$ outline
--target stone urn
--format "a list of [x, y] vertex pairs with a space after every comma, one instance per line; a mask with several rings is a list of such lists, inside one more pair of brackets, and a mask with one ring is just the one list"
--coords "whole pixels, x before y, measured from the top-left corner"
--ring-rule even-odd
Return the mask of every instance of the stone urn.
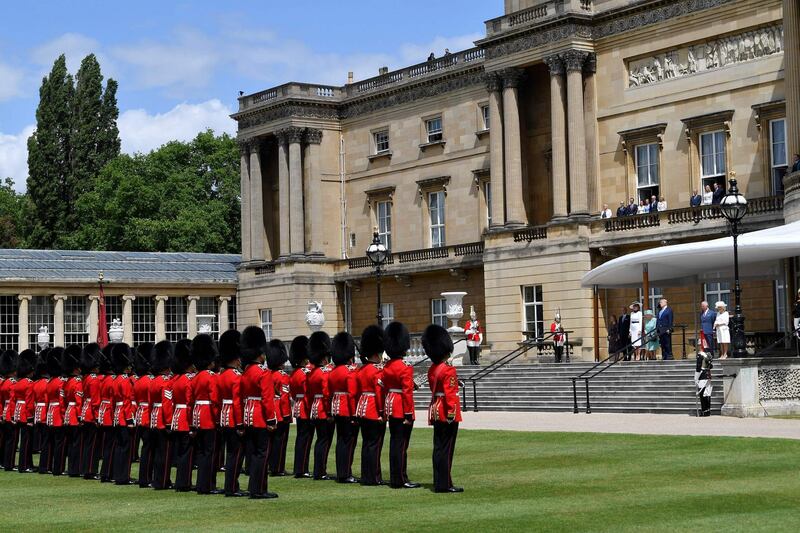
[[197, 315], [198, 329], [198, 334], [205, 334], [210, 335], [212, 332], [214, 316], [212, 315]]
[[113, 319], [108, 331], [109, 342], [114, 343], [119, 343], [123, 341], [124, 334], [124, 330], [120, 319]]
[[315, 332], [321, 330], [325, 322], [325, 317], [322, 308], [322, 303], [320, 302], [313, 301], [308, 303], [308, 309], [305, 318], [306, 323], [312, 332]]
[[468, 294], [465, 292], [444, 292], [440, 295], [446, 299], [446, 316], [451, 322], [451, 326], [447, 331], [451, 333], [463, 333], [463, 328], [459, 327], [458, 322], [464, 315], [463, 306], [463, 297]]
[[41, 326], [38, 331], [37, 338], [37, 343], [41, 350], [45, 348], [49, 345], [50, 339], [50, 335], [47, 326]]

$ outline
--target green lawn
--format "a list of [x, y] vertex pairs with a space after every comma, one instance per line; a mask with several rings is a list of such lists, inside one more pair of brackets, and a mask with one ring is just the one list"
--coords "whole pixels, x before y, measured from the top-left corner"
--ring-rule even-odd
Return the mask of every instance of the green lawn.
[[[21, 532], [142, 530], [181, 531], [459, 531], [748, 531], [800, 531], [800, 440], [481, 431], [460, 431], [456, 453], [453, 480], [466, 488], [464, 494], [436, 494], [431, 491], [431, 430], [417, 427], [411, 439], [409, 477], [424, 483], [426, 488], [400, 491], [382, 487], [343, 486], [330, 481], [270, 479], [270, 488], [280, 494], [279, 499], [255, 501], [114, 486], [69, 478], [0, 472], [0, 530]], [[384, 459], [384, 473], [388, 478], [388, 459]]]

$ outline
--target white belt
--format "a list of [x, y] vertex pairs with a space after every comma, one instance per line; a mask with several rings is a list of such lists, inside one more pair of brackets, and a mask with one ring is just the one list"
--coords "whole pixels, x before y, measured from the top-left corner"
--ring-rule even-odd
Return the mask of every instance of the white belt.
[[446, 393], [438, 392], [434, 394], [436, 395], [434, 396], [439, 397], [444, 397]]
[[102, 400], [101, 399], [101, 403], [111, 403], [111, 401], [106, 399]]
[[255, 397], [251, 396], [246, 398], [247, 401], [260, 401], [263, 399], [260, 397]]
[[322, 394], [315, 394], [314, 396], [315, 400], [317, 398], [322, 398], [325, 396]]
[[38, 402], [34, 405], [38, 407], [42, 407], [46, 406], [46, 404], [45, 402]]
[[59, 402], [51, 402], [50, 401], [49, 406], [58, 406], [59, 404]]
[[233, 404], [233, 400], [231, 399], [223, 399], [222, 402], [223, 405], [231, 405]]
[[194, 402], [196, 406], [197, 405], [211, 405], [211, 401], [207, 400], [198, 400]]
[[297, 394], [296, 393], [295, 398], [302, 398], [306, 395], [301, 393], [302, 394]]
[[27, 402], [24, 400], [16, 400], [16, 403], [19, 404], [24, 404]]
[[156, 407], [160, 408], [162, 405], [162, 403], [158, 402], [160, 403], [153, 403], [152, 407]]
[[363, 392], [362, 391], [361, 396], [375, 397], [377, 395], [373, 392]]
[[186, 409], [187, 407], [187, 405], [185, 404], [175, 404], [175, 406], [174, 407], [178, 409]]
[[[76, 406], [76, 402], [68, 402], [68, 406]], [[24, 403], [24, 402], [25, 401], [21, 402]]]
[[116, 402], [116, 404], [114, 405], [119, 406], [123, 406], [124, 404], [124, 402]]
[[393, 393], [403, 393], [403, 390], [401, 389], [389, 389], [388, 392]]
[[345, 395], [350, 394], [347, 392], [339, 391], [332, 393], [335, 395]]
[[150, 405], [149, 404], [148, 402], [141, 402], [137, 405], [142, 406], [146, 407]]

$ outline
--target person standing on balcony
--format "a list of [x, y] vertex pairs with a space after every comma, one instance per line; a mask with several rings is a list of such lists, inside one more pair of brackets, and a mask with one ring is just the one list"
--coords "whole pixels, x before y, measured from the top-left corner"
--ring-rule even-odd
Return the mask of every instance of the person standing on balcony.
[[612, 217], [612, 212], [609, 208], [608, 204], [603, 204], [603, 209], [601, 213], [601, 219], [607, 219]]
[[665, 200], [664, 196], [660, 196], [658, 201], [657, 206], [658, 211], [662, 212], [667, 210], [668, 209], [666, 200]]
[[793, 323], [795, 335], [796, 337], [800, 338], [800, 290], [798, 290], [797, 296], [794, 307], [793, 312]]
[[703, 198], [700, 194], [699, 195], [697, 190], [694, 190], [690, 200], [690, 207], [699, 207], [703, 202]]
[[630, 216], [635, 215], [638, 213], [638, 207], [634, 199], [635, 198], [630, 198], [629, 203], [626, 210], [627, 212], [626, 214]]
[[793, 159], [793, 163], [791, 168], [791, 172], [795, 172], [800, 171], [800, 154], [794, 154]]
[[473, 306], [471, 306], [470, 313], [470, 320], [466, 323], [464, 331], [471, 365], [478, 365], [479, 363], [480, 348], [482, 341], [482, 329]]
[[714, 182], [713, 186], [712, 201], [712, 205], [719, 205], [721, 202], [725, 194], [725, 190], [718, 182]]
[[654, 194], [650, 199], [650, 213], [656, 213], [660, 210], [657, 197]]
[[671, 337], [674, 323], [673, 310], [669, 307], [667, 298], [662, 298], [659, 302], [659, 310], [657, 318], [657, 331], [662, 351], [662, 360], [673, 360]]
[[626, 209], [624, 201], [621, 201], [618, 208], [617, 207], [616, 216], [619, 217], [623, 217], [627, 215]]
[[641, 304], [635, 301], [630, 307], [631, 311], [630, 316], [630, 325], [629, 330], [630, 338], [633, 348], [635, 361], [639, 361], [642, 344], [642, 337], [643, 333], [642, 326], [642, 321]]
[[706, 351], [713, 355], [716, 349], [715, 334], [715, 323], [717, 315], [715, 311], [710, 309], [707, 301], [701, 301], [701, 307], [700, 318], [701, 330], [706, 341], [707, 345]]
[[716, 312], [717, 310], [714, 326], [716, 333], [716, 340], [720, 348], [720, 359], [726, 359], [728, 354], [728, 346], [730, 342], [729, 317], [727, 310], [727, 304], [723, 301], [719, 301], [715, 303]]
[[702, 205], [711, 205], [713, 201], [713, 192], [710, 185], [705, 185], [704, 190], [704, 192], [702, 196]]

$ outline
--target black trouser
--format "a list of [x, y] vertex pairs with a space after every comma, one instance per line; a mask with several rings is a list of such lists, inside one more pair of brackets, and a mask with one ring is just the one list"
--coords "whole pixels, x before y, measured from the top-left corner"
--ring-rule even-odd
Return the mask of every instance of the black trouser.
[[336, 430], [336, 448], [335, 452], [336, 464], [336, 474], [337, 480], [342, 481], [352, 477], [352, 467], [353, 459], [358, 437], [358, 429], [357, 420], [353, 417], [335, 416]]
[[659, 343], [661, 347], [663, 360], [669, 360], [673, 359], [672, 348], [671, 333], [665, 333], [660, 335], [659, 336]]
[[480, 346], [468, 346], [468, 350], [470, 362], [470, 364], [475, 365], [479, 364]]
[[272, 439], [272, 444], [268, 460], [270, 473], [274, 475], [285, 473], [285, 467], [286, 451], [288, 442], [290, 422], [288, 418], [284, 421], [278, 422], [276, 429], [273, 434]]
[[138, 473], [138, 483], [141, 488], [148, 488], [153, 478], [153, 459], [154, 459], [156, 432], [150, 428], [144, 427], [138, 427], [142, 444], [140, 453], [140, 457]]
[[315, 480], [327, 475], [327, 464], [329, 451], [332, 441], [333, 435], [335, 428], [333, 419], [317, 419], [313, 421], [316, 434], [316, 440], [314, 448], [314, 463], [313, 476]]
[[8, 422], [2, 422], [3, 446], [3, 466], [6, 471], [12, 471], [16, 464], [16, 457], [19, 434], [18, 428], [15, 424]]
[[222, 429], [218, 428], [215, 431], [215, 443], [214, 447], [215, 451], [214, 458], [214, 473], [221, 471], [225, 463], [225, 441]]
[[115, 446], [114, 429], [112, 426], [99, 426], [99, 436], [101, 437], [102, 445], [102, 463], [100, 467], [100, 478], [102, 482], [107, 482], [112, 479], [113, 471], [113, 454]]
[[65, 426], [54, 426], [50, 428], [50, 434], [52, 438], [52, 471], [53, 475], [58, 476], [62, 475], [65, 469], [66, 464], [67, 452], [69, 445], [67, 434]]
[[294, 454], [294, 476], [309, 473], [309, 466], [311, 446], [313, 440], [314, 430], [314, 426], [312, 420], [296, 418], [296, 425], [297, 432], [296, 436]]
[[18, 430], [20, 437], [19, 459], [18, 464], [18, 471], [22, 473], [33, 468], [33, 462], [32, 458], [33, 448], [33, 425], [29, 425], [25, 423], [18, 423]]
[[116, 484], [121, 485], [129, 484], [131, 465], [133, 458], [133, 453], [132, 444], [134, 436], [134, 428], [127, 426], [116, 426], [113, 431], [114, 444], [113, 451], [113, 478]]
[[232, 494], [239, 491], [239, 483], [238, 479], [241, 471], [244, 455], [244, 444], [237, 430], [233, 428], [227, 428], [223, 430], [226, 447], [225, 480], [225, 494]]
[[46, 474], [50, 472], [52, 468], [52, 452], [53, 448], [51, 440], [51, 428], [45, 424], [37, 424], [40, 429], [41, 438], [42, 438], [38, 469], [38, 473], [42, 474]]
[[564, 347], [555, 345], [554, 348], [554, 360], [557, 364], [562, 362], [563, 353], [564, 351]]
[[701, 394], [700, 398], [701, 410], [701, 416], [710, 416], [711, 404], [711, 397]]
[[216, 449], [215, 451], [216, 429], [206, 429], [204, 430], [198, 430], [195, 441], [197, 472], [196, 489], [198, 493], [206, 494], [216, 489], [216, 471], [214, 467], [215, 463]]
[[97, 474], [100, 455], [102, 448], [102, 443], [98, 434], [97, 424], [91, 423], [86, 423], [80, 428], [83, 445], [81, 468], [81, 474], [86, 478], [92, 478]]
[[172, 440], [166, 429], [154, 429], [152, 434], [153, 442], [153, 463], [152, 488], [160, 490], [170, 488], [171, 483], [170, 476], [172, 461]]
[[174, 449], [174, 456], [176, 468], [176, 476], [174, 485], [176, 490], [181, 491], [189, 490], [191, 486], [193, 466], [193, 443], [189, 431], [172, 432], [172, 437]]
[[433, 451], [432, 455], [434, 487], [435, 490], [446, 490], [453, 486], [451, 475], [451, 470], [453, 457], [459, 425], [457, 422], [450, 423], [444, 422], [434, 422]]
[[245, 436], [247, 453], [249, 458], [249, 484], [248, 489], [251, 497], [264, 494], [268, 492], [267, 468], [267, 459], [269, 454], [272, 435], [266, 428], [247, 427]]
[[33, 448], [33, 453], [36, 454], [40, 453], [43, 447], [44, 435], [43, 424], [39, 423], [34, 423], [33, 430], [32, 444]]
[[80, 426], [66, 426], [68, 448], [67, 452], [68, 458], [68, 465], [67, 472], [70, 477], [79, 477], [81, 473], [82, 443], [82, 434]]
[[381, 460], [382, 447], [386, 430], [386, 423], [381, 420], [375, 420], [361, 419], [360, 422], [362, 438], [361, 469], [361, 483], [367, 485], [377, 485], [382, 483]]
[[409, 424], [404, 424], [405, 419], [399, 418], [389, 418], [390, 442], [390, 485], [393, 487], [400, 487], [409, 481], [407, 474], [407, 450], [410, 442], [410, 438], [413, 428], [413, 421]]

